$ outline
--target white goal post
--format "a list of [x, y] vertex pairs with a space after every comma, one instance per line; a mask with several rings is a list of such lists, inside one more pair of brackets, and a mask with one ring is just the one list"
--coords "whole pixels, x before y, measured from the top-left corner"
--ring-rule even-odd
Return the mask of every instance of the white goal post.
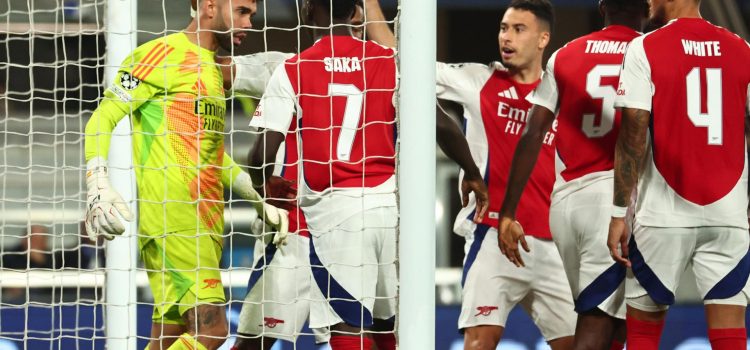
[[400, 82], [398, 94], [399, 132], [399, 187], [400, 209], [399, 246], [399, 304], [397, 320], [399, 345], [400, 349], [435, 349], [435, 250], [436, 246], [435, 215], [435, 185], [436, 173], [435, 128], [436, 0], [401, 0], [397, 35], [398, 39]]

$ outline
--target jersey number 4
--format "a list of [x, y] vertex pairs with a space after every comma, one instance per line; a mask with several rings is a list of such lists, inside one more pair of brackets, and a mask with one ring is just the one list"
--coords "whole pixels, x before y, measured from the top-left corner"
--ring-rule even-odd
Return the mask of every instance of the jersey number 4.
[[723, 124], [722, 91], [722, 70], [718, 68], [709, 68], [705, 69], [706, 84], [706, 101], [707, 113], [702, 112], [701, 107], [703, 102], [701, 96], [701, 68], [693, 68], [688, 74], [686, 78], [687, 102], [687, 113], [690, 120], [696, 127], [704, 127], [708, 130], [708, 145], [721, 145], [723, 141]]
[[354, 85], [348, 84], [336, 84], [330, 83], [328, 93], [331, 96], [339, 96], [346, 97], [346, 104], [342, 121], [341, 128], [338, 139], [336, 155], [338, 160], [349, 161], [354, 141], [361, 117], [364, 97], [361, 90]]
[[588, 73], [586, 83], [586, 90], [592, 99], [602, 99], [602, 105], [600, 124], [596, 126], [596, 114], [592, 113], [583, 115], [582, 124], [582, 130], [587, 137], [592, 138], [599, 138], [605, 136], [613, 129], [615, 116], [614, 102], [616, 97], [616, 90], [614, 86], [606, 85], [602, 85], [602, 78], [607, 77], [618, 77], [620, 72], [620, 65], [597, 65]]

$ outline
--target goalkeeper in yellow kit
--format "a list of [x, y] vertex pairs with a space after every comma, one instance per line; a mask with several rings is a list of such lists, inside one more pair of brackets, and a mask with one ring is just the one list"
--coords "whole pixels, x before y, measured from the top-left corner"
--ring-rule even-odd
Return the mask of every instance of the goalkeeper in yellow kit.
[[125, 231], [121, 219], [131, 221], [134, 217], [119, 195], [111, 186], [107, 174], [107, 158], [112, 130], [123, 117], [131, 115], [133, 147], [133, 160], [138, 188], [139, 220], [139, 246], [154, 297], [153, 321], [149, 349], [217, 349], [225, 340], [228, 328], [225, 313], [225, 297], [219, 269], [222, 245], [224, 199], [223, 190], [226, 185], [242, 197], [253, 201], [260, 216], [279, 231], [273, 241], [281, 245], [286, 234], [286, 212], [263, 203], [248, 177], [224, 151], [224, 121], [226, 109], [222, 73], [213, 58], [218, 47], [230, 50], [242, 41], [257, 7], [256, 0], [200, 0], [198, 15], [184, 31], [153, 40], [139, 47], [124, 60], [115, 79], [86, 126], [85, 147], [87, 166], [88, 208], [86, 216], [87, 232], [110, 239]]

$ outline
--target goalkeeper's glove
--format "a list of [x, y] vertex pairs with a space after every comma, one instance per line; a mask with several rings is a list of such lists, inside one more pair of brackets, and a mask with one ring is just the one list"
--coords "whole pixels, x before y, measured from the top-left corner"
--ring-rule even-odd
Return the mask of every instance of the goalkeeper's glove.
[[256, 236], [263, 241], [264, 245], [271, 243], [271, 242], [278, 247], [280, 247], [287, 244], [286, 239], [288, 235], [286, 232], [282, 233], [281, 231], [274, 231], [274, 228], [268, 225], [259, 217], [252, 222], [251, 227], [251, 232]]
[[247, 200], [251, 200], [258, 215], [258, 218], [262, 220], [264, 224], [269, 226], [270, 229], [264, 232], [276, 232], [273, 239], [273, 243], [278, 246], [286, 244], [286, 239], [288, 235], [288, 212], [284, 210], [264, 202], [259, 193], [253, 188], [251, 178], [246, 172], [242, 171], [236, 176], [232, 182], [232, 191]]
[[101, 236], [108, 240], [112, 240], [115, 235], [120, 235], [125, 231], [125, 227], [119, 217], [127, 221], [133, 221], [133, 215], [129, 208], [120, 195], [112, 187], [108, 177], [107, 161], [100, 157], [95, 157], [87, 163], [86, 181], [87, 187], [87, 201], [88, 207], [85, 219], [85, 223], [88, 236], [93, 241], [97, 241], [97, 236]]

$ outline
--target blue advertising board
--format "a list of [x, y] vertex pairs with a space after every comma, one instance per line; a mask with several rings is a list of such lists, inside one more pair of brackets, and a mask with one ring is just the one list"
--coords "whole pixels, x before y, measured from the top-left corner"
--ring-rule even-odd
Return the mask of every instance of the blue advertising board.
[[[34, 350], [38, 349], [53, 350], [75, 349], [80, 350], [105, 350], [104, 325], [104, 317], [101, 306], [67, 304], [51, 307], [32, 305], [27, 307], [4, 305], [0, 310], [0, 350]], [[669, 350], [709, 350], [710, 346], [706, 337], [706, 328], [702, 305], [682, 305], [674, 307], [670, 310], [660, 349]], [[549, 349], [529, 317], [520, 308], [511, 313], [503, 341], [499, 348], [505, 350], [545, 350]], [[459, 350], [463, 348], [462, 336], [455, 330], [460, 309], [456, 306], [443, 306], [436, 309], [436, 350]], [[150, 329], [151, 307], [139, 304], [138, 309], [138, 349], [144, 349]], [[311, 335], [301, 336], [295, 348], [291, 343], [281, 342], [277, 343], [272, 350], [324, 350], [331, 349], [326, 345], [315, 345]], [[233, 335], [239, 321], [239, 303], [233, 303], [227, 312]], [[228, 350], [234, 339], [230, 339], [221, 349]], [[303, 332], [309, 334], [309, 329]]]

